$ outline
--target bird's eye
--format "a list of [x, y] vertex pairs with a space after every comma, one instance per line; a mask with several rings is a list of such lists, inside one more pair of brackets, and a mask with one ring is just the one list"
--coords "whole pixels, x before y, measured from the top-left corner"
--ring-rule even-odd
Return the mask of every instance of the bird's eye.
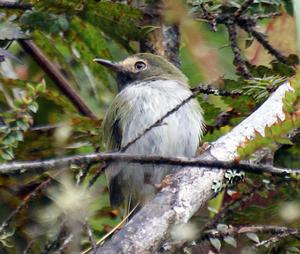
[[144, 70], [146, 67], [146, 63], [142, 61], [137, 61], [135, 64], [135, 69], [139, 71]]

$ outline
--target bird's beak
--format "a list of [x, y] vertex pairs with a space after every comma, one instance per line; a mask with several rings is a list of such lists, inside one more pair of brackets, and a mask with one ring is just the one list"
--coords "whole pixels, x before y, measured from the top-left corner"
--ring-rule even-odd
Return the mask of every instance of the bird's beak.
[[116, 72], [118, 72], [122, 71], [122, 66], [118, 63], [114, 62], [104, 59], [99, 58], [95, 58], [94, 60], [93, 58], [93, 61], [102, 65]]

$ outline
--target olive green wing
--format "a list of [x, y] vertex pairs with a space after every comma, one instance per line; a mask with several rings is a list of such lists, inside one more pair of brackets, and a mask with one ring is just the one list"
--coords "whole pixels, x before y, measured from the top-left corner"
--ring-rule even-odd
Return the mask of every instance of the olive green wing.
[[[106, 115], [103, 124], [103, 139], [105, 143], [108, 152], [117, 152], [120, 150], [122, 141], [122, 132], [121, 121], [118, 115], [118, 108], [115, 101], [113, 102]], [[115, 163], [109, 163], [106, 170], [106, 174], [108, 182], [110, 203], [112, 207], [117, 207], [123, 203], [124, 197], [122, 191], [122, 180], [121, 173], [119, 168], [121, 164]]]

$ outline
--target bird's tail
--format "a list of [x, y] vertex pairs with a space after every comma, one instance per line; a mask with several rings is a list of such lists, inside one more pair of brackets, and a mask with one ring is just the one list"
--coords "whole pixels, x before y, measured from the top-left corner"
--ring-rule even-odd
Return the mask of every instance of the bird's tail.
[[136, 214], [136, 213], [141, 207], [141, 202], [138, 202], [132, 198], [132, 197], [131, 193], [126, 199], [124, 203], [124, 209], [123, 218], [126, 218], [126, 216], [128, 221], [132, 216]]

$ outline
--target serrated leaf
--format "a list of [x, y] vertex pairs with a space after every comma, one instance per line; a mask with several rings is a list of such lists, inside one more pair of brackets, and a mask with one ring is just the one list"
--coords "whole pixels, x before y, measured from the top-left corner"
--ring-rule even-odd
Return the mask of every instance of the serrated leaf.
[[219, 239], [215, 238], [209, 238], [209, 240], [211, 244], [216, 250], [220, 251], [221, 247], [221, 241]]
[[290, 139], [282, 137], [276, 137], [275, 140], [277, 143], [282, 144], [289, 145], [293, 145], [293, 143]]
[[250, 239], [256, 243], [259, 243], [260, 241], [258, 236], [256, 235], [258, 234], [252, 233], [247, 233], [246, 236]]

